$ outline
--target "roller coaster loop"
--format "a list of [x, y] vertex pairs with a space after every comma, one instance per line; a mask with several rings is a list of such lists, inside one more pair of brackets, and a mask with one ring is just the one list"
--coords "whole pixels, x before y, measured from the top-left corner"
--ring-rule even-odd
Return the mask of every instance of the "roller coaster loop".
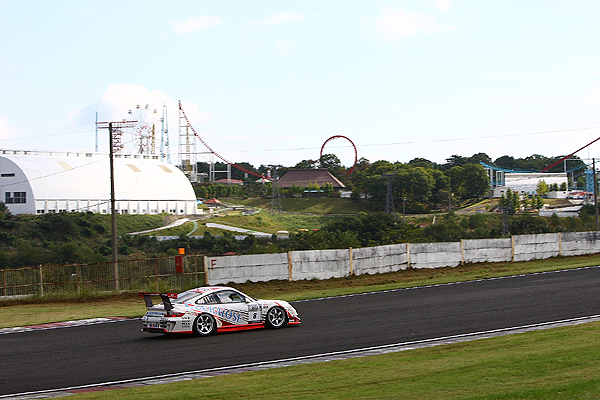
[[322, 157], [325, 146], [328, 142], [334, 139], [339, 138], [345, 139], [350, 142], [354, 150], [355, 155], [354, 162], [354, 163], [348, 172], [349, 173], [351, 173], [355, 167], [358, 161], [357, 155], [357, 151], [356, 147], [352, 141], [352, 140], [345, 136], [341, 135], [334, 135], [327, 139], [323, 144], [320, 151], [320, 157]]

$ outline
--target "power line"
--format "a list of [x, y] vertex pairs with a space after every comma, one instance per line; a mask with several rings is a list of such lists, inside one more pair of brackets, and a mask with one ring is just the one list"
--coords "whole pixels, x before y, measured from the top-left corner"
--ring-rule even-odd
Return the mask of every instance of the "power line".
[[78, 134], [85, 133], [92, 133], [95, 131], [91, 130], [88, 130], [84, 131], [70, 132], [62, 133], [50, 134], [46, 135], [34, 136], [21, 137], [13, 138], [0, 139], [1, 142], [7, 141], [24, 140], [32, 140], [49, 137], [62, 136]]
[[[462, 141], [485, 139], [490, 139], [510, 137], [526, 136], [559, 133], [564, 133], [589, 130], [600, 129], [600, 127], [587, 127], [585, 128], [577, 128], [548, 131], [542, 131], [521, 133], [483, 136], [472, 137], [452, 138], [436, 139], [415, 141], [395, 142], [375, 143], [357, 144], [357, 147], [368, 147], [383, 146], [400, 145], [419, 144], [445, 142]], [[286, 151], [317, 150], [321, 147], [296, 147], [294, 148], [278, 148], [272, 149], [244, 150], [234, 151], [237, 153], [248, 153], [265, 152]], [[339, 148], [353, 147], [350, 145], [333, 145], [330, 147]]]

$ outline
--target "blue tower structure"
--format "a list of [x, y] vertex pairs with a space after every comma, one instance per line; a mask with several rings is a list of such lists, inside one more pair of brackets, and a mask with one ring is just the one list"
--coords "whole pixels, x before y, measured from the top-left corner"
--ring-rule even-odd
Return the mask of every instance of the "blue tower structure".
[[586, 168], [585, 173], [585, 191], [589, 193], [593, 193], [594, 191], [594, 177], [593, 170], [590, 168]]

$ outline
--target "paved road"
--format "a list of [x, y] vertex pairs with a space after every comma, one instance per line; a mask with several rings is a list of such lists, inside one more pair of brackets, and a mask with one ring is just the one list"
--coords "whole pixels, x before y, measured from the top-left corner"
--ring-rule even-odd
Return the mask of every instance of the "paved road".
[[204, 338], [151, 335], [140, 332], [140, 320], [77, 327], [0, 335], [0, 357], [4, 362], [0, 380], [0, 394], [15, 393], [96, 383], [277, 359], [401, 342], [600, 314], [600, 267], [556, 273], [542, 274], [510, 278], [294, 303], [303, 320], [302, 325], [279, 330], [261, 330], [221, 334]]

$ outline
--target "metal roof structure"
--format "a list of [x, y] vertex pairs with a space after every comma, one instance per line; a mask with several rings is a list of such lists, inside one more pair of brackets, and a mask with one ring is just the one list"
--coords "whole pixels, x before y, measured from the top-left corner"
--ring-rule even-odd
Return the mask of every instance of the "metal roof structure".
[[[14, 214], [39, 214], [61, 212], [88, 212], [110, 213], [110, 181], [109, 156], [105, 154], [65, 152], [61, 153], [4, 150], [0, 150], [0, 201], [4, 201], [10, 211]], [[158, 156], [148, 155], [131, 155], [119, 154], [114, 157], [116, 211], [123, 214], [196, 214], [196, 199], [194, 191], [189, 181], [179, 169], [173, 165], [158, 160]]]

